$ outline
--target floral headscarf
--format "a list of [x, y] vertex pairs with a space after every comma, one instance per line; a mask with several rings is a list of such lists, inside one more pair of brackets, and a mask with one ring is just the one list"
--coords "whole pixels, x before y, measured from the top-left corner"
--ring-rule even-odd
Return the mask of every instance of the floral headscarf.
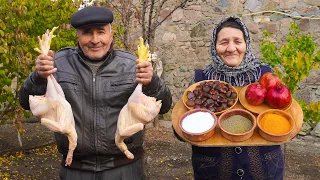
[[[246, 26], [239, 18], [235, 17], [229, 17], [224, 19], [213, 29], [211, 41], [211, 47], [212, 63], [204, 68], [203, 72], [204, 72], [207, 78], [212, 79], [221, 80], [229, 83], [235, 86], [244, 86], [251, 83], [259, 81], [261, 75], [261, 71], [260, 67], [262, 64], [260, 60], [255, 57], [251, 50], [250, 43], [250, 39], [249, 32]], [[246, 52], [240, 65], [235, 67], [231, 67], [225, 64], [224, 63], [218, 54], [216, 50], [217, 29], [226, 21], [234, 21], [240, 25], [244, 34], [244, 37], [246, 45]]]

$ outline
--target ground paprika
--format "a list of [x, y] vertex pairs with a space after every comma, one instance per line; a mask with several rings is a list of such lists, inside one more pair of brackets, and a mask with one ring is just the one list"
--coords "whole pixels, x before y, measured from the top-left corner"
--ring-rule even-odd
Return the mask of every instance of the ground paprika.
[[287, 133], [291, 128], [292, 127], [289, 121], [289, 120], [282, 116], [277, 114], [272, 114], [270, 113], [263, 116], [263, 117], [260, 121], [260, 125], [262, 129], [272, 134], [278, 135]]

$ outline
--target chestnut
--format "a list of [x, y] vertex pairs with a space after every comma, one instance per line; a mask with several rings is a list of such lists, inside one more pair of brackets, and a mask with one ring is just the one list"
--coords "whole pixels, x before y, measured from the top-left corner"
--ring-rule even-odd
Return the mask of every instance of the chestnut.
[[193, 92], [189, 91], [187, 93], [187, 98], [190, 99], [194, 98], [195, 96], [195, 94]]
[[195, 101], [194, 100], [190, 100], [190, 99], [186, 101], [186, 105], [190, 107], [193, 107], [195, 105]]

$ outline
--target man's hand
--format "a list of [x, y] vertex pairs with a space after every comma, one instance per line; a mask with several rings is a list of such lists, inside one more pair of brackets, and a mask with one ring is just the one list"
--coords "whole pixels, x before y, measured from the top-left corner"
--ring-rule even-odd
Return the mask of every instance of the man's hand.
[[37, 57], [36, 62], [36, 70], [38, 74], [40, 77], [45, 79], [50, 75], [56, 72], [57, 70], [57, 68], [54, 68], [54, 61], [53, 57], [54, 55], [53, 51], [50, 50], [48, 53], [48, 55], [44, 55], [42, 54]]
[[142, 85], [147, 85], [151, 82], [153, 74], [153, 68], [151, 62], [146, 61], [148, 62], [139, 63], [138, 59], [136, 62], [137, 63], [136, 68], [136, 82], [139, 83], [144, 84]]

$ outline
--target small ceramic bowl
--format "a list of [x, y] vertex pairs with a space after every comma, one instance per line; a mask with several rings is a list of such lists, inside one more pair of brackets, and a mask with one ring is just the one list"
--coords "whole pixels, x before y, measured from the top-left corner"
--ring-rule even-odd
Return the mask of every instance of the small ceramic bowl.
[[[254, 115], [248, 111], [243, 109], [233, 109], [228, 111], [227, 111], [220, 115], [219, 119], [218, 120], [218, 124], [220, 128], [220, 131], [223, 137], [230, 141], [237, 142], [244, 141], [250, 138], [253, 134], [256, 127], [256, 119]], [[236, 134], [229, 132], [223, 128], [222, 127], [222, 122], [229, 117], [233, 116], [234, 115], [240, 115], [247, 118], [247, 119], [251, 120], [252, 124], [252, 128], [248, 131], [244, 133], [238, 134]]]
[[[179, 126], [181, 130], [184, 137], [191, 141], [202, 141], [206, 140], [212, 136], [214, 134], [216, 125], [217, 123], [217, 119], [216, 115], [212, 112], [206, 109], [192, 109], [194, 110], [187, 111], [179, 120]], [[200, 112], [204, 112], [209, 114], [210, 115], [205, 117], [212, 117], [213, 121], [214, 121], [211, 126], [207, 126], [203, 123], [210, 121], [211, 124], [211, 119], [209, 118], [205, 118], [202, 116], [196, 117], [195, 114]], [[194, 130], [199, 131], [201, 132], [196, 132], [194, 131], [190, 132], [190, 128]], [[187, 124], [186, 120], [187, 121], [189, 122], [188, 126], [185, 124]], [[190, 126], [190, 124], [191, 120], [192, 122], [191, 127]], [[189, 116], [189, 118], [185, 119]], [[205, 131], [201, 131], [201, 129], [203, 130]], [[200, 114], [204, 115], [203, 113]], [[194, 115], [192, 116], [189, 115]]]
[[[259, 134], [265, 139], [272, 142], [281, 142], [289, 139], [290, 137], [290, 135], [293, 130], [295, 126], [295, 122], [291, 115], [282, 110], [276, 109], [269, 109], [271, 110], [267, 110], [259, 114], [257, 118], [257, 123], [259, 130]], [[269, 132], [268, 132], [262, 128], [260, 123], [262, 118], [268, 114], [275, 114], [280, 115], [286, 118], [289, 122], [291, 126], [288, 132], [281, 134], [273, 134]]]

